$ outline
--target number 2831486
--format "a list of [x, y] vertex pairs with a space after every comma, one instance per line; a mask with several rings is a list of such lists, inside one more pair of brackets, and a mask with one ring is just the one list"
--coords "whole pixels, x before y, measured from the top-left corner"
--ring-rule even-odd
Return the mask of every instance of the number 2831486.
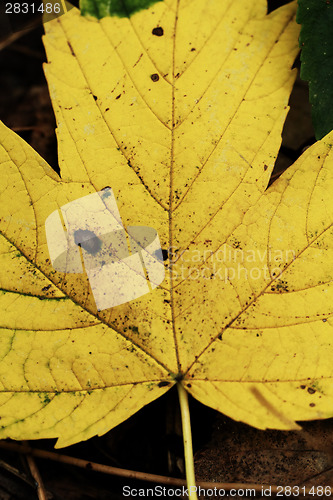
[[50, 3], [52, 2], [47, 3], [25, 2], [21, 3], [17, 2], [6, 2], [5, 7], [5, 14], [41, 14], [45, 13], [50, 14], [60, 14], [62, 11], [61, 3]]

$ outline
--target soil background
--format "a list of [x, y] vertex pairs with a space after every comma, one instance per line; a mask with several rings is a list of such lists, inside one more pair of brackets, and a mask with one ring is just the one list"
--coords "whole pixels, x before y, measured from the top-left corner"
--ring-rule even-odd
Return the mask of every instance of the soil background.
[[[228, 482], [249, 483], [276, 485], [311, 485], [333, 486], [333, 419], [302, 423], [303, 430], [298, 432], [260, 431], [232, 420], [190, 399], [196, 471], [198, 481]], [[42, 68], [45, 55], [41, 39], [43, 32], [40, 17], [28, 18], [19, 16], [9, 21], [5, 20], [1, 3], [0, 14], [0, 118], [44, 157], [54, 169], [58, 170], [54, 117]], [[62, 454], [125, 469], [173, 477], [184, 478], [183, 452], [180, 420], [176, 390], [172, 389], [167, 394], [103, 436], [60, 450]], [[123, 499], [122, 488], [126, 485], [136, 488], [154, 487], [153, 483], [126, 479], [93, 471], [89, 464], [84, 469], [50, 460], [35, 458], [35, 466], [44, 485], [39, 493], [26, 454], [2, 449], [0, 440], [0, 500], [35, 500], [43, 494], [50, 500], [114, 500]], [[283, 133], [283, 142], [271, 182], [297, 158], [306, 147], [315, 141], [311, 120], [307, 85], [298, 78], [290, 100], [291, 109]], [[54, 451], [55, 440], [39, 440], [28, 444], [35, 448]], [[268, 6], [272, 10], [285, 1], [271, 1]], [[294, 65], [299, 68], [299, 60]], [[233, 498], [242, 498], [241, 494]]]

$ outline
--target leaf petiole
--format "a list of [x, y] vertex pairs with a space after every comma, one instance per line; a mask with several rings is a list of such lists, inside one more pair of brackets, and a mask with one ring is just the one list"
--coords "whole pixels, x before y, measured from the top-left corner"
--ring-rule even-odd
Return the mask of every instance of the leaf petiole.
[[189, 497], [193, 500], [198, 500], [196, 492], [195, 474], [194, 465], [193, 455], [192, 438], [190, 418], [190, 414], [188, 402], [188, 395], [181, 382], [177, 382], [177, 386], [180, 406], [181, 412], [182, 426], [184, 447], [185, 465], [187, 486], [189, 493]]

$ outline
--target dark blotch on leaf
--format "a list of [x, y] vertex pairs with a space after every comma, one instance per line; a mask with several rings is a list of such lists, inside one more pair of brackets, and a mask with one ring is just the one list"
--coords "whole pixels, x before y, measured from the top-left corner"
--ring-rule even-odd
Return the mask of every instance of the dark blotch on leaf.
[[162, 381], [160, 382], [159, 382], [158, 386], [159, 388], [168, 386], [170, 383], [166, 381]]
[[159, 37], [163, 36], [164, 32], [163, 28], [158, 26], [159, 27], [155, 27], [152, 31], [152, 34]]
[[164, 249], [162, 249], [162, 255], [163, 261], [165, 261], [169, 259], [169, 254], [168, 250]]
[[102, 242], [95, 234], [95, 233], [89, 230], [82, 230], [80, 229], [74, 232], [74, 238], [75, 244], [81, 247], [85, 250], [92, 255], [97, 254], [100, 250], [102, 246]]
[[156, 73], [151, 75], [151, 79], [153, 82], [157, 82], [159, 79], [159, 75]]
[[50, 403], [51, 401], [51, 400], [48, 394], [45, 394], [44, 396], [44, 400], [43, 402], [45, 405]]

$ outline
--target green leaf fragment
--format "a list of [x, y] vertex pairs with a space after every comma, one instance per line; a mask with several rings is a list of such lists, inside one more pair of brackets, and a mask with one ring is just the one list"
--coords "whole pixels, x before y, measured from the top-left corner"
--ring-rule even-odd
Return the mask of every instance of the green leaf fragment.
[[316, 139], [319, 140], [333, 129], [333, 3], [329, 0], [298, 0], [297, 22], [301, 25], [301, 30], [299, 43], [302, 50], [301, 55], [301, 78], [309, 82], [310, 101], [312, 105], [312, 118], [315, 131]]
[[110, 16], [129, 17], [136, 12], [145, 9], [162, 0], [80, 0], [80, 6], [82, 15], [95, 17], [99, 19]]

